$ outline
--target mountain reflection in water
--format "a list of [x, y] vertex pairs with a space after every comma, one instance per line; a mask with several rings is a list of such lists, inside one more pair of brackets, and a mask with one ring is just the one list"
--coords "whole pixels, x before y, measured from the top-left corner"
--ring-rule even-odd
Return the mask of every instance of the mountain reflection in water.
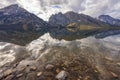
[[[55, 64], [61, 62], [68, 62], [65, 64], [67, 64], [73, 61], [71, 60], [76, 60], [76, 59], [80, 61], [80, 64], [81, 62], [83, 66], [81, 67], [86, 67], [83, 65], [88, 65], [91, 70], [93, 70], [92, 72], [90, 72], [92, 79], [97, 80], [114, 80], [114, 79], [111, 74], [111, 72], [113, 72], [119, 76], [120, 76], [120, 69], [119, 65], [120, 59], [120, 53], [119, 55], [120, 49], [120, 35], [110, 36], [103, 39], [96, 39], [96, 38], [92, 36], [82, 39], [78, 39], [70, 41], [67, 41], [63, 39], [60, 40], [52, 38], [49, 33], [44, 34], [44, 35], [25, 46], [21, 46], [9, 43], [3, 43], [1, 42], [2, 45], [0, 45], [0, 55], [3, 56], [4, 54], [11, 55], [11, 58], [8, 56], [4, 56], [4, 61], [2, 57], [0, 57], [1, 62], [0, 64], [1, 68], [1, 72], [5, 70], [7, 68], [3, 66], [10, 65], [10, 63], [14, 63], [19, 61], [21, 63], [16, 67], [19, 68], [22, 66], [29, 65], [36, 65], [36, 66], [40, 64], [41, 67], [44, 67], [45, 64], [50, 63]], [[10, 53], [6, 53], [6, 51], [13, 51]], [[97, 70], [97, 73], [94, 73], [94, 70], [93, 69]], [[2, 64], [4, 62], [2, 62], [3, 61], [7, 64]], [[69, 67], [68, 70], [72, 68], [70, 67]], [[75, 79], [78, 77], [77, 74]], [[10, 58], [11, 59], [8, 59], [6, 58]], [[77, 64], [76, 66], [78, 66]], [[13, 59], [14, 58], [16, 59]]]

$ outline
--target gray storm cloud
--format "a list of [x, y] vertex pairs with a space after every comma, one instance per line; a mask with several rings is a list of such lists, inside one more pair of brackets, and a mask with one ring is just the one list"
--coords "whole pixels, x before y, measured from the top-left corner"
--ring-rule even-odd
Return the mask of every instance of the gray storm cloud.
[[63, 13], [68, 11], [72, 11], [80, 13], [83, 13], [91, 16], [96, 17], [102, 14], [106, 14], [111, 15], [111, 16], [116, 18], [120, 18], [120, 13], [119, 15], [120, 9], [120, 0], [4, 0], [0, 2], [0, 8], [2, 8], [11, 4], [15, 4], [16, 3], [18, 4], [29, 11], [37, 15], [45, 20], [49, 20], [47, 19], [51, 16], [50, 15], [60, 12], [64, 12]]

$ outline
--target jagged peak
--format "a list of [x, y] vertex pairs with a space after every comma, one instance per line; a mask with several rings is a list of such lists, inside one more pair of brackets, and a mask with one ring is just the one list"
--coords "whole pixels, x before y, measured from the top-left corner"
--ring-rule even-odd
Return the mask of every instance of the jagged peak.
[[108, 17], [113, 18], [109, 15], [100, 15], [99, 18], [102, 17]]
[[16, 8], [21, 7], [17, 4], [14, 4], [10, 5], [1, 9], [0, 8], [1, 12], [3, 9], [3, 12], [6, 8], [8, 10], [11, 9], [18, 9]]
[[69, 11], [65, 13], [60, 12], [55, 14], [50, 15], [53, 16], [57, 15], [56, 16], [60, 15], [67, 16], [67, 15], [74, 16], [72, 15], [79, 16], [89, 16], [82, 13], [79, 14], [79, 13], [73, 11]]
[[72, 15], [77, 15], [79, 14], [73, 11], [69, 11], [64, 14], [67, 15], [69, 14]]
[[69, 11], [64, 14], [67, 16], [77, 16], [81, 17], [79, 16], [84, 17], [91, 17], [87, 15], [82, 13], [78, 13], [73, 11]]
[[0, 12], [6, 13], [7, 14], [11, 14], [23, 12], [28, 12], [23, 8], [21, 7], [17, 4], [13, 4], [11, 5], [10, 5], [1, 9], [0, 8]]
[[120, 22], [120, 19], [114, 18], [109, 15], [101, 15], [97, 18], [102, 19], [104, 18], [105, 20], [105, 18], [111, 20], [119, 20]]
[[67, 14], [71, 13], [74, 14], [79, 14], [73, 11], [69, 11], [64, 14]]

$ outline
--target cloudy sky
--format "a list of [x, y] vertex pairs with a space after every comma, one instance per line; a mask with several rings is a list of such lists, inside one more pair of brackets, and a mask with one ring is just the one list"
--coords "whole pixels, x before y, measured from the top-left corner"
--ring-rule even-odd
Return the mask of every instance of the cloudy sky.
[[79, 13], [83, 13], [91, 16], [96, 17], [102, 14], [104, 14], [111, 15], [111, 16], [116, 18], [120, 18], [120, 0], [4, 0], [0, 1], [0, 8], [2, 8], [9, 5], [14, 4], [18, 4], [29, 11], [30, 12], [35, 14], [42, 18], [42, 19], [47, 20], [48, 20], [49, 16], [56, 13], [61, 12], [66, 13], [64, 12], [71, 11], [77, 12]]

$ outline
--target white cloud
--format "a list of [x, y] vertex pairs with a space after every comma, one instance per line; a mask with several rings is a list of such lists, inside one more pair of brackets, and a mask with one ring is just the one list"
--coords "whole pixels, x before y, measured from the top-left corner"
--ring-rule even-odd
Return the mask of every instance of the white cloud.
[[0, 8], [2, 8], [12, 4], [15, 4], [16, 2], [16, 0], [4, 0], [0, 1]]
[[[98, 0], [93, 0], [89, 1], [91, 0], [86, 0], [86, 9], [83, 11], [82, 12], [89, 15], [94, 16], [98, 16], [103, 14], [107, 14], [112, 16], [116, 18], [118, 18], [119, 15], [120, 17], [119, 11], [120, 13], [120, 0], [102, 0], [104, 1]], [[116, 14], [118, 15], [113, 15]]]
[[120, 18], [120, 13], [119, 15], [120, 9], [120, 0], [5, 0], [1, 2], [0, 3], [0, 8], [16, 2], [23, 7], [29, 11], [37, 15], [45, 20], [47, 20], [50, 16], [50, 15], [60, 12], [64, 12], [62, 13], [69, 11], [74, 11], [80, 13], [84, 13], [91, 16], [96, 17], [102, 14], [106, 14], [111, 15], [111, 16], [116, 18]]
[[41, 8], [40, 1], [38, 0], [17, 0], [17, 3], [29, 11], [36, 14], [42, 10]]

